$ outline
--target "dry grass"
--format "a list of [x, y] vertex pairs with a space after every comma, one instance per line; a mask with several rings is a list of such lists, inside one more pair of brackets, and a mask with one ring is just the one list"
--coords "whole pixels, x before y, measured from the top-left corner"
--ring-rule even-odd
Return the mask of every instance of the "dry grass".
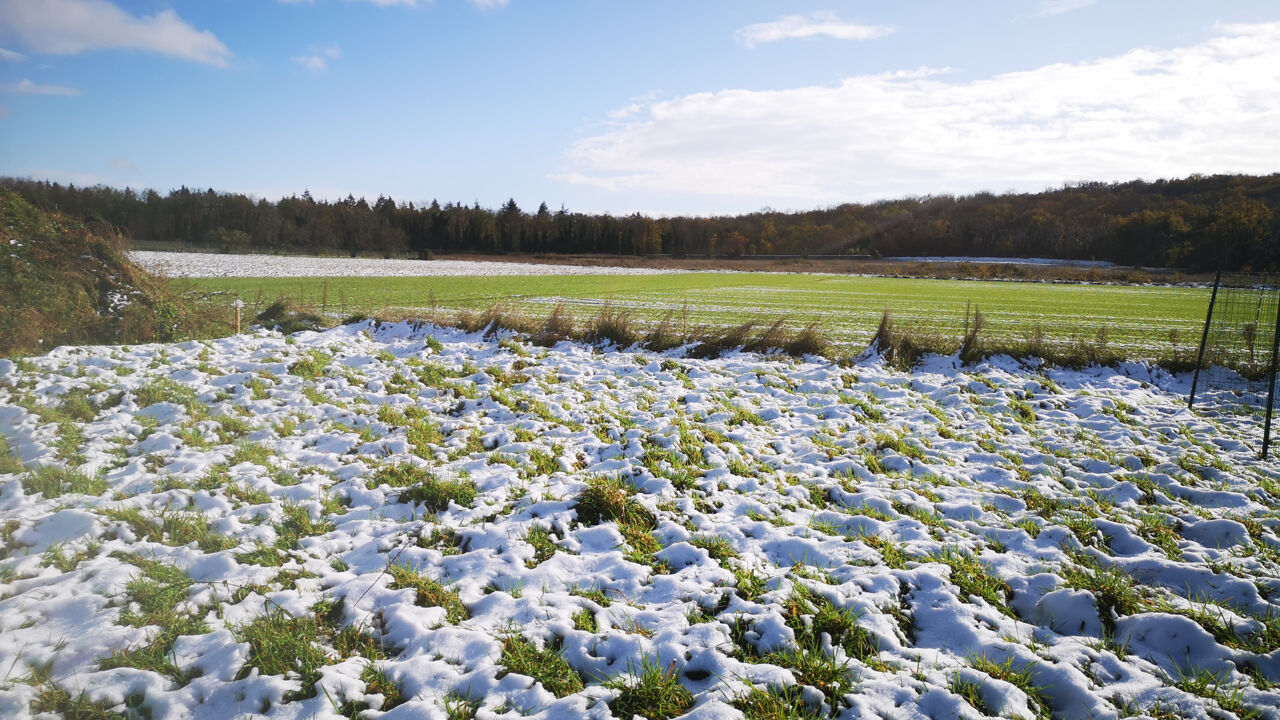
[[207, 329], [208, 319], [178, 298], [168, 285], [132, 264], [123, 253], [128, 244], [116, 229], [103, 223], [90, 223], [36, 208], [12, 192], [0, 191], [0, 227], [5, 227], [6, 250], [0, 257], [0, 356], [46, 351], [60, 344], [121, 343], [176, 340]]

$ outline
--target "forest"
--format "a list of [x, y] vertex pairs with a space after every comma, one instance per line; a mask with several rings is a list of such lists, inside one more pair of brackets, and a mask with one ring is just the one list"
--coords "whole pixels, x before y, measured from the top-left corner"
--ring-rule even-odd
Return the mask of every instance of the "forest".
[[209, 246], [228, 251], [313, 251], [429, 257], [436, 253], [545, 253], [737, 257], [757, 255], [986, 256], [1099, 260], [1137, 266], [1256, 271], [1280, 269], [1280, 173], [1264, 176], [1214, 175], [1171, 180], [1075, 183], [1038, 193], [933, 195], [788, 212], [767, 209], [742, 215], [659, 217], [581, 213], [542, 204], [531, 213], [510, 200], [496, 210], [459, 202], [414, 204], [380, 196], [373, 202], [351, 196], [337, 201], [316, 200], [307, 192], [273, 201], [243, 194], [182, 187], [161, 195], [157, 190], [67, 185], [34, 179], [0, 178], [0, 187], [17, 192], [34, 205], [110, 225], [129, 239]]

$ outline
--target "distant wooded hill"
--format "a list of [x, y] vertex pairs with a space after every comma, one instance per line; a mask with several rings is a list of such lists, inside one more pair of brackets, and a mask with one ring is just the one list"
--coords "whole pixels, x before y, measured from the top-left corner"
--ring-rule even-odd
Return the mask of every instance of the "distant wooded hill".
[[163, 195], [155, 191], [67, 185], [27, 179], [1, 178], [0, 186], [19, 193], [36, 206], [108, 222], [133, 239], [206, 244], [233, 250], [313, 250], [331, 252], [420, 253], [489, 252], [708, 255], [715, 256], [841, 254], [1030, 257], [1112, 261], [1120, 264], [1197, 269], [1280, 270], [1280, 174], [1261, 176], [1218, 175], [1149, 182], [1083, 183], [1035, 194], [936, 195], [795, 212], [764, 211], [734, 216], [653, 218], [637, 214], [618, 216], [549, 210], [545, 203], [528, 213], [511, 200], [496, 210], [458, 203], [402, 204], [382, 196], [372, 203], [349, 196], [337, 202], [316, 201], [306, 192], [273, 202], [240, 194], [179, 188]]

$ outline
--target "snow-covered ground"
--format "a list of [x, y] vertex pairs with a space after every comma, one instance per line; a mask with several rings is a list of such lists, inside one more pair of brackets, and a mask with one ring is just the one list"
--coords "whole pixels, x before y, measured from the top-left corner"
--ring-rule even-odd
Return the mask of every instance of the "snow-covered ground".
[[940, 356], [905, 374], [868, 357], [850, 367], [737, 354], [710, 361], [562, 344], [550, 350], [438, 328], [360, 324], [286, 337], [268, 332], [173, 345], [67, 348], [17, 363], [0, 359], [0, 432], [33, 473], [6, 461], [0, 479], [0, 717], [81, 706], [152, 718], [264, 716], [285, 718], [376, 717], [605, 718], [639, 710], [658, 718], [657, 698], [686, 717], [1003, 718], [1280, 717], [1280, 465], [1255, 459], [1256, 417], [1224, 423], [1185, 410], [1186, 379], [1140, 365], [1087, 371], [1039, 370], [1004, 358], [966, 369]]
[[940, 262], [999, 264], [1046, 265], [1057, 266], [1080, 267], [1094, 267], [1098, 268], [1115, 267], [1114, 263], [1107, 261], [1092, 261], [1048, 258], [1018, 258], [983, 256], [979, 257], [957, 256], [895, 256], [880, 258], [885, 261]]
[[148, 271], [171, 277], [195, 278], [232, 277], [342, 277], [513, 276], [525, 275], [644, 275], [680, 273], [684, 270], [478, 261], [345, 258], [249, 254], [245, 255], [134, 250], [128, 253], [131, 260]]

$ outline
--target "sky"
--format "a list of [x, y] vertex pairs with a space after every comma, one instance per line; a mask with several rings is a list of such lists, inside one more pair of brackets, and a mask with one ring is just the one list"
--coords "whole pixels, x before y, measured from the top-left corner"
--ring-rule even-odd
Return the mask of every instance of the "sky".
[[272, 200], [309, 190], [317, 198], [390, 196], [401, 202], [459, 202], [496, 208], [510, 198], [530, 212], [541, 203], [583, 212], [716, 215], [772, 209], [796, 210], [909, 196], [1040, 191], [1070, 183], [1280, 171], [1280, 4], [1272, 0], [1009, 0], [1003, 1], [601, 0], [0, 0], [0, 175], [166, 191], [182, 186], [246, 193]]

